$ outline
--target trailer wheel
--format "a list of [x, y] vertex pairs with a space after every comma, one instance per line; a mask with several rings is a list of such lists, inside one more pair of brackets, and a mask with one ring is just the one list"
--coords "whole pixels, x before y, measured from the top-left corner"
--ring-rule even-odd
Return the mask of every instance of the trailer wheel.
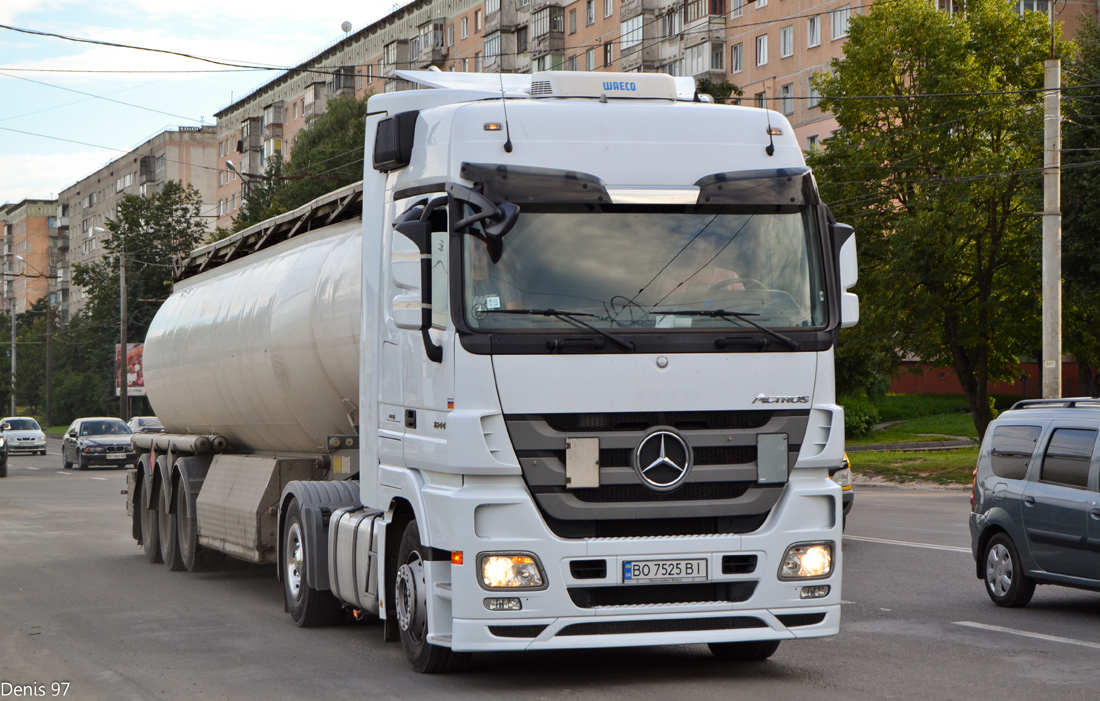
[[197, 572], [213, 569], [220, 560], [219, 552], [203, 546], [198, 543], [196, 520], [194, 516], [187, 516], [187, 498], [185, 490], [180, 486], [177, 491], [176, 506], [176, 517], [179, 555], [184, 566], [189, 572]]
[[163, 560], [170, 571], [181, 571], [185, 569], [180, 553], [178, 538], [178, 520], [176, 515], [171, 513], [168, 502], [168, 485], [162, 484], [162, 498], [160, 504], [160, 509], [158, 513], [158, 528], [160, 540], [160, 547]]
[[456, 653], [452, 649], [427, 642], [428, 622], [426, 599], [427, 590], [424, 572], [424, 548], [420, 542], [417, 524], [414, 519], [407, 525], [401, 540], [398, 555], [398, 566], [394, 588], [395, 600], [393, 611], [397, 618], [402, 646], [409, 661], [417, 672], [428, 674], [461, 671], [469, 664], [471, 657], [470, 653]]
[[301, 507], [297, 499], [293, 499], [288, 508], [285, 519], [283, 540], [285, 549], [282, 565], [283, 571], [284, 594], [287, 608], [295, 624], [301, 627], [315, 627], [331, 624], [339, 611], [340, 605], [330, 591], [316, 589], [309, 586], [306, 580], [306, 564], [310, 558], [305, 532], [302, 522]]
[[760, 641], [731, 642], [723, 643], [708, 643], [709, 648], [713, 655], [723, 660], [734, 661], [759, 661], [767, 659], [775, 653], [780, 643], [779, 639]]
[[147, 479], [140, 484], [140, 498], [139, 503], [143, 552], [148, 561], [155, 564], [163, 562], [160, 547], [159, 524], [159, 510], [150, 509], [150, 495], [151, 489]]

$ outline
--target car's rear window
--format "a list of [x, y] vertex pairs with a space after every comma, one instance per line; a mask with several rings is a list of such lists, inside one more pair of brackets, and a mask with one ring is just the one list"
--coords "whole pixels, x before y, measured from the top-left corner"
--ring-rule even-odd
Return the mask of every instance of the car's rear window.
[[1004, 425], [996, 428], [992, 437], [991, 456], [992, 470], [997, 476], [1008, 479], [1024, 479], [1038, 439], [1041, 433], [1041, 427]]
[[1083, 488], [1087, 487], [1090, 464], [1097, 433], [1096, 429], [1070, 429], [1062, 428], [1054, 431], [1049, 442], [1044, 456], [1041, 474], [1041, 481]]

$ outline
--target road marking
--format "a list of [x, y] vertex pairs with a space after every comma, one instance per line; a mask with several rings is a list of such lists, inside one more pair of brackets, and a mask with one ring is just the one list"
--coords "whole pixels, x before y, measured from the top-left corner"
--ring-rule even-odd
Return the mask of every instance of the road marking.
[[1005, 633], [1020, 636], [1048, 641], [1081, 646], [1096, 649], [1100, 649], [1100, 643], [1089, 642], [1068, 638], [1043, 634], [1003, 627], [967, 621], [959, 621], [953, 623], [956, 625], [988, 631]]
[[885, 539], [870, 537], [843, 535], [844, 540], [848, 540], [887, 544], [918, 548], [965, 553], [971, 554], [971, 549], [962, 547], [948, 546]]
[[36, 471], [40, 470], [38, 469], [40, 468], [33, 467], [28, 467], [25, 469]]
[[92, 480], [108, 481], [108, 478], [97, 477], [93, 477]]

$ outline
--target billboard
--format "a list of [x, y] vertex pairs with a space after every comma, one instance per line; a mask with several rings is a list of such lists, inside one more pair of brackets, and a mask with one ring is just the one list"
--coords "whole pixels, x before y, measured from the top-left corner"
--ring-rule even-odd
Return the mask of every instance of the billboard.
[[[127, 396], [136, 397], [146, 396], [143, 373], [143, 343], [127, 344], [126, 362], [127, 388]], [[120, 345], [116, 343], [115, 372], [116, 396], [120, 396], [121, 392], [118, 383], [119, 371]]]

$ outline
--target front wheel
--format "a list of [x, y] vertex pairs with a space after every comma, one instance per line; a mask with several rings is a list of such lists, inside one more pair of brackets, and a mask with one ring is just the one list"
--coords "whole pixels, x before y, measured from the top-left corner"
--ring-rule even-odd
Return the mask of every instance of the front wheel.
[[725, 643], [708, 643], [708, 647], [713, 654], [720, 659], [732, 661], [759, 661], [767, 659], [775, 653], [780, 643], [779, 639], [762, 641], [729, 642]]
[[456, 653], [452, 649], [427, 642], [428, 624], [426, 579], [424, 573], [425, 561], [423, 555], [425, 549], [420, 542], [417, 523], [414, 519], [407, 525], [402, 537], [398, 553], [398, 569], [395, 575], [395, 610], [402, 646], [409, 661], [417, 672], [427, 674], [460, 671], [469, 664], [471, 657], [470, 653]]
[[985, 574], [984, 578], [987, 593], [995, 604], [1002, 607], [1021, 607], [1026, 605], [1033, 596], [1036, 584], [1034, 580], [1025, 575], [1017, 549], [1011, 539], [1004, 533], [998, 533], [989, 540], [984, 550]]
[[327, 625], [334, 621], [339, 610], [339, 603], [330, 591], [316, 589], [308, 585], [306, 578], [306, 566], [311, 556], [305, 534], [300, 505], [297, 499], [293, 499], [288, 508], [283, 530], [285, 551], [282, 564], [283, 572], [284, 594], [288, 611], [296, 625], [303, 627], [313, 627]]

